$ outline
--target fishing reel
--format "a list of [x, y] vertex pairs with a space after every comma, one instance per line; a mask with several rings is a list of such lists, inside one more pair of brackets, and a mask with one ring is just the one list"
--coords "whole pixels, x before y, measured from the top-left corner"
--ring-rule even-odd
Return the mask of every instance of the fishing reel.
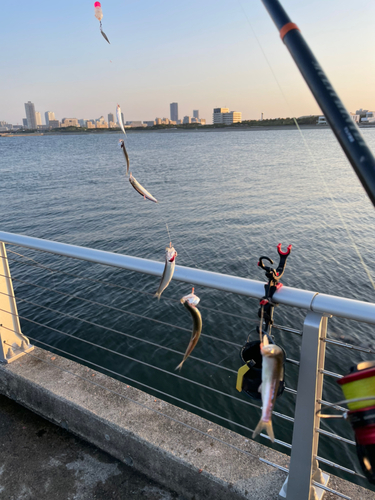
[[349, 373], [337, 381], [343, 391], [349, 411], [344, 416], [350, 423], [355, 434], [356, 448], [358, 458], [362, 469], [366, 477], [370, 483], [375, 484], [375, 361], [363, 362], [351, 368]]
[[353, 430], [355, 435], [356, 449], [357, 455], [363, 472], [370, 483], [375, 484], [375, 361], [367, 361], [351, 367], [349, 373], [337, 381], [344, 393], [345, 399], [331, 404], [326, 404], [322, 403], [322, 406], [334, 406], [344, 404], [348, 406], [349, 410], [338, 414], [322, 414], [320, 409], [317, 414], [320, 418], [331, 419], [343, 418], [349, 421]]
[[[254, 399], [261, 399], [259, 388], [262, 382], [262, 360], [261, 345], [264, 335], [266, 335], [270, 344], [275, 344], [271, 331], [273, 324], [273, 316], [274, 308], [278, 305], [272, 300], [273, 294], [283, 286], [279, 281], [285, 270], [287, 258], [290, 254], [292, 245], [289, 245], [286, 252], [281, 252], [281, 243], [276, 247], [280, 258], [278, 267], [275, 269], [265, 265], [263, 261], [266, 260], [273, 265], [273, 260], [265, 256], [259, 258], [258, 266], [265, 270], [268, 282], [265, 286], [265, 295], [260, 301], [260, 306], [258, 312], [260, 323], [256, 330], [259, 335], [259, 340], [251, 342], [249, 337], [246, 343], [241, 349], [240, 357], [243, 364], [238, 371], [236, 389], [240, 392], [244, 392], [250, 397]], [[283, 393], [285, 386], [284, 378], [279, 385], [277, 396], [278, 397]], [[283, 369], [285, 375], [285, 366], [286, 354], [284, 349], [280, 346], [284, 354]]]

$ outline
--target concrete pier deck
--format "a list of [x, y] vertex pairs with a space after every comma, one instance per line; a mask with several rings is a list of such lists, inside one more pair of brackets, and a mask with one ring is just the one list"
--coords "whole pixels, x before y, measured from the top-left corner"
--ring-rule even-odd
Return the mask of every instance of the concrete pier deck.
[[[30, 414], [2, 398], [0, 420], [0, 500], [52, 499], [56, 500], [121, 499], [168, 500], [172, 499], [195, 500], [276, 500], [286, 476], [285, 472], [269, 465], [265, 461], [288, 468], [289, 457], [215, 424], [93, 370], [39, 348], [9, 364], [0, 365], [0, 394], [12, 399], [61, 428], [54, 428], [48, 422]], [[355, 500], [375, 500], [374, 492], [332, 476], [328, 486], [341, 492]], [[338, 497], [328, 493], [323, 498], [330, 500]]]
[[10, 399], [0, 395], [0, 499], [5, 500], [128, 500], [182, 500], [180, 496], [150, 479], [87, 442], [75, 436], [66, 430], [53, 424]]

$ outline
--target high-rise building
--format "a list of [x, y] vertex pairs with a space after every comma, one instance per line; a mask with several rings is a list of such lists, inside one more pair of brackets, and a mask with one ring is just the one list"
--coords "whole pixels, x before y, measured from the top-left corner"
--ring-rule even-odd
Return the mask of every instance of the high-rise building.
[[173, 121], [177, 122], [178, 120], [178, 103], [171, 103], [170, 106], [170, 119]]
[[29, 101], [25, 103], [25, 107], [27, 122], [28, 129], [37, 129], [36, 117], [35, 108], [34, 104]]
[[189, 116], [185, 116], [183, 119], [183, 124], [190, 124], [191, 122], [191, 117]]
[[71, 126], [76, 127], [80, 127], [80, 126], [77, 119], [75, 118], [63, 118], [61, 125], [61, 127], [69, 127]]
[[28, 125], [27, 118], [23, 118], [22, 122], [23, 120], [23, 126], [24, 128], [28, 128]]
[[35, 112], [36, 121], [36, 125], [41, 127], [42, 126], [42, 122], [41, 113], [39, 112]]
[[113, 113], [109, 113], [108, 116], [108, 123], [113, 122], [115, 122], [114, 115]]
[[242, 121], [242, 113], [240, 112], [233, 111], [229, 112], [229, 108], [216, 108], [212, 111], [214, 111], [213, 116], [213, 124], [222, 124], [229, 125], [235, 123], [241, 123]]
[[199, 119], [199, 110], [193, 110], [193, 117]]
[[55, 120], [55, 116], [54, 112], [46, 111], [45, 114], [45, 123], [48, 127], [49, 125], [49, 121], [51, 120]]
[[59, 121], [54, 119], [55, 120], [51, 120], [50, 118], [48, 126], [52, 128], [52, 129], [56, 128], [60, 128], [60, 123]]

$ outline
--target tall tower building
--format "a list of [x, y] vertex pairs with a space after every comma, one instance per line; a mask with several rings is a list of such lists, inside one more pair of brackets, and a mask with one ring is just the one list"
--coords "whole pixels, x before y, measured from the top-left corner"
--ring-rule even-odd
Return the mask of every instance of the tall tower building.
[[113, 113], [109, 113], [108, 116], [108, 124], [111, 122], [115, 122], [114, 115]]
[[36, 125], [38, 126], [42, 126], [42, 124], [41, 113], [39, 112], [35, 112], [36, 121]]
[[37, 129], [36, 117], [35, 108], [34, 104], [29, 101], [25, 104], [26, 117], [27, 119], [28, 128], [31, 129]]
[[193, 117], [197, 119], [199, 119], [199, 110], [193, 110]]
[[55, 116], [54, 112], [46, 111], [45, 114], [45, 122], [48, 127], [49, 125], [49, 121], [51, 120], [55, 120]]
[[178, 120], [178, 103], [171, 103], [170, 106], [170, 119], [173, 121], [177, 122]]

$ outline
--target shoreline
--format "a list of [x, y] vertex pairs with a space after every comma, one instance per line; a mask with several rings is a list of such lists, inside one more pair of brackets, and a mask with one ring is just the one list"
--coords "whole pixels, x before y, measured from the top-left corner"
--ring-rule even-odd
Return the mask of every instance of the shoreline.
[[[259, 126], [245, 126], [211, 127], [205, 127], [205, 126], [190, 128], [158, 128], [128, 129], [126, 130], [127, 134], [138, 133], [160, 133], [209, 132], [226, 132], [247, 131], [251, 132], [262, 131], [273, 131], [298, 130], [295, 125], [281, 125]], [[122, 134], [121, 130], [111, 131], [108, 129], [93, 129], [93, 131], [78, 132], [77, 130], [64, 132], [56, 131], [51, 131], [32, 133], [0, 133], [0, 138], [7, 137], [35, 137], [55, 135], [76, 135], [99, 134]], [[318, 130], [327, 129], [332, 130], [329, 125], [307, 125], [299, 125], [299, 129], [314, 129]], [[358, 129], [371, 129], [375, 128], [375, 124], [373, 125], [360, 125]]]

